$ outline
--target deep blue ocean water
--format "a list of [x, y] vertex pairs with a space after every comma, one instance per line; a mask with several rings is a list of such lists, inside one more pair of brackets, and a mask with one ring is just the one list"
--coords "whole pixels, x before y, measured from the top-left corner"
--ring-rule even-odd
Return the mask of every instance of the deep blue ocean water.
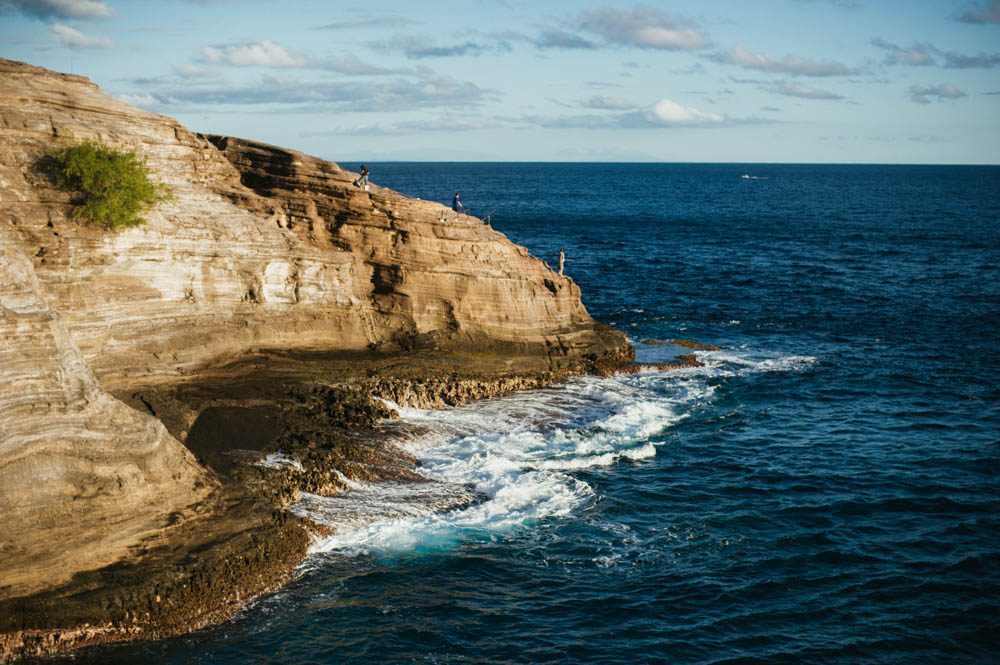
[[706, 368], [601, 379], [581, 377], [550, 388], [443, 412], [401, 410], [404, 422], [421, 424], [430, 432], [410, 444], [431, 476], [472, 485], [492, 498], [479, 506], [443, 515], [415, 509], [323, 541], [287, 589], [253, 603], [231, 622], [181, 638], [79, 652], [72, 661], [111, 663], [867, 663], [1000, 663], [1000, 167], [634, 164], [370, 164], [372, 183], [449, 205], [453, 194], [509, 238], [555, 266], [559, 247], [592, 315], [628, 333], [640, 360], [662, 360], [670, 350], [641, 340], [687, 338], [716, 344], [719, 352], [698, 352]]

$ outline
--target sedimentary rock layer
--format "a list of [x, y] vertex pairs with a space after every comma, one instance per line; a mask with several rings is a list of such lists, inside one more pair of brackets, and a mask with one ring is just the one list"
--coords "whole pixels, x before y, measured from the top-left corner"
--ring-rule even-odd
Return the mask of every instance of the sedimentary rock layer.
[[6, 228], [0, 228], [0, 430], [0, 596], [24, 593], [65, 580], [75, 571], [106, 565], [123, 557], [130, 547], [162, 530], [169, 521], [177, 521], [191, 505], [203, 498], [215, 484], [187, 450], [153, 417], [130, 408], [101, 389], [56, 311], [47, 302], [27, 256], [17, 249]]
[[[134, 386], [192, 382], [210, 371], [215, 379], [247, 358], [284, 357], [307, 363], [312, 354], [373, 357], [427, 350], [475, 360], [477, 372], [551, 371], [628, 358], [630, 350], [622, 334], [591, 320], [581, 303], [577, 286], [479, 220], [373, 185], [367, 192], [351, 185], [355, 176], [320, 158], [247, 141], [196, 135], [169, 118], [137, 109], [106, 95], [86, 79], [0, 59], [0, 512], [0, 598], [62, 583], [76, 572], [113, 562], [166, 524], [181, 524], [217, 482], [156, 419], [113, 398]], [[71, 221], [72, 195], [56, 188], [46, 155], [87, 138], [137, 152], [174, 196], [147, 215], [147, 225], [113, 234]]]
[[578, 288], [568, 277], [554, 274], [545, 264], [478, 219], [457, 214], [442, 205], [407, 197], [372, 184], [367, 192], [351, 185], [354, 176], [327, 162], [299, 153], [239, 139], [211, 135], [209, 139], [240, 172], [242, 181], [260, 197], [231, 192], [234, 203], [260, 215], [271, 215], [304, 245], [345, 253], [351, 258], [354, 296], [362, 309], [372, 344], [392, 348], [500, 349], [525, 354], [541, 354], [554, 369], [587, 353], [601, 355], [621, 344], [620, 334], [594, 323], [582, 305]]

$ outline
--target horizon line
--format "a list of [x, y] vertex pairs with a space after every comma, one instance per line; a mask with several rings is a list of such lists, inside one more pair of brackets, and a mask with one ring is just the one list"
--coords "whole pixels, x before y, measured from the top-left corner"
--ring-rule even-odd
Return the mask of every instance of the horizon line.
[[942, 163], [920, 162], [782, 162], [778, 161], [740, 162], [688, 161], [589, 161], [551, 160], [453, 160], [431, 159], [327, 159], [336, 163], [408, 163], [435, 164], [639, 164], [662, 165], [758, 165], [781, 166], [902, 166], [955, 167], [973, 166], [978, 167], [999, 167], [1000, 163], [974, 163], [968, 162]]

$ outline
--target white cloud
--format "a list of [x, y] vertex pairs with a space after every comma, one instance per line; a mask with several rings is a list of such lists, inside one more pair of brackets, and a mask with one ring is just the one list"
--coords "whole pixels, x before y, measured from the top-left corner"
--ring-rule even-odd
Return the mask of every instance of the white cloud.
[[726, 64], [736, 65], [744, 68], [784, 74], [821, 77], [826, 76], [837, 76], [855, 74], [857, 70], [851, 69], [840, 63], [834, 62], [819, 62], [810, 60], [793, 55], [787, 55], [779, 61], [763, 54], [754, 54], [737, 45], [727, 52], [713, 55], [711, 59]]
[[671, 126], [687, 126], [724, 123], [725, 118], [718, 114], [699, 110], [692, 107], [682, 105], [666, 98], [659, 101], [645, 114], [650, 123]]
[[700, 32], [688, 22], [681, 19], [674, 19], [647, 5], [638, 5], [631, 11], [602, 7], [593, 8], [584, 13], [578, 20], [579, 28], [602, 36], [609, 42], [649, 49], [682, 50], [694, 50], [704, 48], [710, 45], [710, 39]]
[[871, 44], [886, 51], [885, 64], [898, 64], [914, 66], [924, 66], [936, 64], [930, 52], [937, 51], [931, 44], [915, 44], [907, 49], [878, 38], [871, 40]]
[[220, 75], [215, 70], [192, 63], [186, 63], [179, 66], [174, 66], [173, 69], [176, 74], [183, 78], [216, 78]]
[[[389, 69], [375, 66], [353, 57], [336, 58], [319, 61], [310, 53], [302, 53], [285, 49], [267, 40], [259, 42], [208, 47], [201, 48], [200, 58], [203, 62], [236, 66], [257, 66], [288, 69], [320, 69], [350, 75], [372, 75], [391, 74], [412, 75], [416, 73], [411, 69]], [[193, 63], [189, 63], [174, 67], [175, 73], [184, 78], [202, 78], [219, 77], [215, 70]]]
[[50, 31], [55, 39], [65, 46], [74, 49], [110, 49], [114, 48], [114, 43], [108, 37], [90, 37], [72, 28], [57, 24], [50, 25]]
[[344, 74], [353, 75], [399, 74], [410, 73], [406, 70], [398, 69], [389, 69], [377, 67], [353, 57], [348, 57], [325, 61], [321, 65], [322, 68]]
[[951, 83], [943, 83], [936, 86], [927, 87], [915, 85], [910, 87], [908, 91], [913, 102], [921, 104], [930, 104], [930, 97], [935, 97], [940, 101], [947, 99], [956, 99], [968, 96]]
[[661, 130], [667, 128], [728, 127], [756, 124], [771, 124], [777, 121], [755, 117], [735, 118], [682, 105], [669, 99], [662, 99], [647, 109], [615, 113], [553, 116], [528, 115], [503, 119], [515, 123], [527, 123], [549, 129], [590, 129], [594, 130], [613, 129], [646, 130]]
[[115, 12], [104, 2], [93, 0], [9, 0], [5, 2], [0, 2], [0, 10], [12, 8], [40, 19], [57, 18], [89, 20], [110, 18], [115, 16]]
[[249, 43], [230, 44], [218, 46], [206, 46], [201, 49], [201, 55], [204, 60], [213, 64], [223, 64], [235, 66], [257, 66], [277, 68], [299, 68], [309, 66], [313, 61], [313, 56], [286, 49], [268, 40]]
[[329, 130], [305, 132], [299, 134], [304, 137], [339, 136], [347, 135], [370, 136], [392, 136], [430, 132], [439, 132], [450, 133], [491, 129], [501, 126], [496, 122], [488, 120], [460, 118], [453, 116], [441, 116], [421, 120], [392, 123], [375, 123], [363, 126], [347, 127], [340, 127]]
[[482, 104], [486, 99], [496, 99], [496, 92], [445, 76], [425, 76], [415, 80], [400, 79], [392, 82], [366, 83], [351, 81], [300, 81], [294, 78], [266, 76], [256, 85], [228, 86], [224, 85], [198, 86], [187, 85], [178, 88], [155, 91], [157, 99], [170, 99], [172, 103], [212, 105], [281, 105], [286, 113], [291, 105], [308, 105], [302, 111], [317, 112], [344, 111], [398, 111], [418, 108], [449, 107], [458, 104], [468, 107]]
[[118, 99], [134, 106], [141, 107], [151, 107], [159, 105], [161, 103], [155, 96], [148, 94], [138, 94], [134, 95], [130, 94], [123, 94], [118, 96]]
[[538, 38], [531, 40], [537, 48], [542, 49], [587, 50], [592, 50], [597, 48], [596, 44], [576, 35], [558, 29], [550, 28], [542, 30]]
[[795, 83], [778, 82], [764, 86], [760, 86], [762, 90], [776, 94], [801, 98], [812, 99], [837, 100], [843, 99], [843, 96], [823, 90]]
[[971, 69], [976, 68], [989, 69], [994, 67], [1000, 63], [1000, 53], [980, 53], [974, 56], [970, 56], [954, 52], [945, 52], [945, 68]]
[[846, 10], [854, 10], [859, 7], [859, 3], [855, 0], [796, 0], [801, 3], [818, 2], [827, 2], [832, 5], [839, 7]]
[[507, 119], [516, 122], [527, 123], [548, 129], [605, 129], [622, 127], [624, 120], [629, 116], [613, 115], [574, 115], [554, 116], [528, 115]]
[[1000, 23], [1000, 0], [988, 0], [986, 8], [978, 7], [966, 11], [961, 15], [961, 20], [972, 23]]
[[372, 28], [403, 27], [416, 24], [416, 21], [406, 18], [398, 16], [381, 16], [379, 17], [340, 21], [319, 26], [315, 29], [328, 30], [350, 30]]
[[932, 44], [915, 44], [907, 50], [880, 39], [872, 39], [872, 44], [887, 51], [885, 63], [917, 66], [932, 65], [937, 64], [932, 54], [944, 57], [944, 67], [962, 69], [990, 69], [1000, 64], [1000, 53], [987, 53], [981, 52], [975, 55], [966, 55], [953, 51], [943, 52]]
[[611, 97], [600, 95], [596, 95], [581, 103], [584, 108], [615, 110], [629, 110], [635, 108], [635, 104], [623, 98]]
[[435, 45], [427, 38], [403, 35], [396, 35], [389, 40], [369, 43], [369, 47], [386, 52], [401, 52], [409, 59], [458, 57], [465, 56], [480, 56], [486, 54], [502, 54], [512, 51], [510, 44], [502, 38], [494, 42], [480, 42], [469, 40], [459, 43], [451, 43], [444, 45]]

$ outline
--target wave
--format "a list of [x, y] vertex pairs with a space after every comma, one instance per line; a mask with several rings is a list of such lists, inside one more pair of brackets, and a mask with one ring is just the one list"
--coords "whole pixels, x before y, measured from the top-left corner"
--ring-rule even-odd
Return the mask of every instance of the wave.
[[334, 533], [317, 541], [312, 552], [356, 555], [381, 551], [400, 551], [453, 546], [462, 540], [537, 525], [540, 521], [571, 515], [597, 499], [594, 489], [574, 473], [651, 459], [666, 439], [662, 434], [686, 417], [695, 406], [711, 401], [719, 387], [712, 379], [749, 372], [798, 371], [816, 362], [813, 357], [762, 355], [740, 350], [698, 353], [705, 367], [610, 377], [575, 377], [555, 386], [443, 410], [424, 410], [391, 405], [401, 416], [381, 427], [396, 436], [401, 447], [418, 458], [428, 483], [354, 483], [352, 490], [336, 497], [305, 496], [292, 510], [329, 527]]
[[723, 375], [731, 376], [775, 372], [795, 372], [802, 371], [816, 365], [819, 361], [819, 357], [806, 355], [754, 354], [746, 352], [717, 351], [699, 354], [698, 358], [706, 365], [708, 371]]

